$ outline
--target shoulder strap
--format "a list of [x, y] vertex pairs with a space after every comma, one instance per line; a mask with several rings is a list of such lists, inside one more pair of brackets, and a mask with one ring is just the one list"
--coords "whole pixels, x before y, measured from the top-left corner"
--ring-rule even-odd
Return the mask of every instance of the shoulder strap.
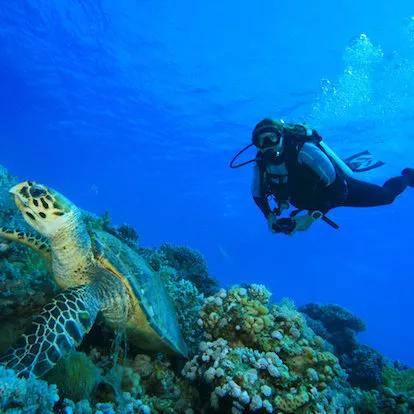
[[284, 134], [287, 139], [293, 143], [298, 145], [302, 145], [306, 142], [310, 142], [318, 144], [322, 141], [322, 138], [317, 131], [313, 129], [302, 124], [287, 124], [284, 128]]

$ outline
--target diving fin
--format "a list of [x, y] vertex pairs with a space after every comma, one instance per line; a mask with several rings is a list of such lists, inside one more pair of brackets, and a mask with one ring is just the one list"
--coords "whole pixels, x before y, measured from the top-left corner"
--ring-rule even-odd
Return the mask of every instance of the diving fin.
[[359, 153], [353, 155], [343, 160], [353, 172], [364, 172], [383, 166], [385, 163], [381, 161], [375, 160], [370, 152], [366, 150]]

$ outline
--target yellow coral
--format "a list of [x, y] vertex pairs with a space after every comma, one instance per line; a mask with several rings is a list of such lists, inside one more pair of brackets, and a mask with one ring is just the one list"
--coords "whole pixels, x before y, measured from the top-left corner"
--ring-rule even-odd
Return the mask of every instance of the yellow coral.
[[275, 398], [274, 401], [275, 406], [284, 412], [289, 413], [295, 413], [298, 409], [303, 407], [308, 403], [310, 399], [309, 394], [304, 386], [302, 386], [297, 394], [289, 393], [284, 394], [286, 395], [280, 396], [280, 395]]
[[340, 375], [341, 371], [336, 358], [323, 348], [324, 344], [307, 327], [303, 318], [291, 302], [287, 301], [274, 305], [269, 304], [270, 293], [262, 286], [254, 285], [248, 288], [234, 286], [226, 292], [222, 290], [215, 295], [206, 299], [200, 315], [200, 325], [204, 327], [207, 342], [202, 343], [199, 354], [186, 364], [183, 373], [190, 380], [201, 378], [209, 383], [214, 390], [210, 397], [219, 407], [219, 399], [226, 397], [232, 399], [235, 412], [240, 412], [243, 407], [250, 410], [264, 409], [269, 412], [274, 408], [269, 397], [273, 396], [277, 408], [275, 412], [292, 413], [297, 411], [309, 413], [316, 412], [327, 403], [321, 392], [330, 385], [331, 380]]

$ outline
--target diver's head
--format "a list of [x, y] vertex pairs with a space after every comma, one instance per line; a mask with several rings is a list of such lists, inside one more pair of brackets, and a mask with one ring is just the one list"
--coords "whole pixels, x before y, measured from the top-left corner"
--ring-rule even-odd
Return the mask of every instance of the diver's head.
[[277, 161], [283, 153], [284, 147], [284, 139], [283, 135], [284, 123], [283, 121], [277, 121], [270, 119], [262, 119], [255, 127], [252, 133], [252, 142], [261, 153], [270, 161], [278, 162]]

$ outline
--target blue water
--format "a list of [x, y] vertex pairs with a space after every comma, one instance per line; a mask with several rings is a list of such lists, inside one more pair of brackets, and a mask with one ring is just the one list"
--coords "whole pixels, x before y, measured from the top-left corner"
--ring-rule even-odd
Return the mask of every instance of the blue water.
[[342, 227], [338, 232], [319, 222], [307, 233], [288, 238], [270, 235], [266, 223], [250, 198], [251, 168], [232, 171], [227, 165], [234, 152], [249, 142], [250, 132], [256, 122], [266, 116], [312, 123], [341, 156], [368, 148], [388, 165], [363, 177], [380, 183], [403, 167], [414, 164], [414, 88], [414, 27], [412, 2], [323, 0], [309, 1], [179, 1], [141, 0], [131, 1], [63, 0], [56, 2], [41, 0], [2, 1], [0, 9], [0, 162], [21, 178], [30, 178], [58, 189], [83, 208], [99, 213], [109, 210], [115, 223], [127, 222], [137, 227], [142, 245], [157, 245], [165, 241], [188, 245], [204, 253], [211, 271], [223, 285], [246, 282], [264, 282], [272, 291], [276, 300], [288, 295], [299, 305], [312, 301], [341, 304], [365, 319], [367, 330], [360, 338], [392, 358], [414, 365], [413, 295], [414, 285], [412, 266], [414, 191], [407, 191], [393, 206], [367, 209], [340, 209], [330, 214]]

